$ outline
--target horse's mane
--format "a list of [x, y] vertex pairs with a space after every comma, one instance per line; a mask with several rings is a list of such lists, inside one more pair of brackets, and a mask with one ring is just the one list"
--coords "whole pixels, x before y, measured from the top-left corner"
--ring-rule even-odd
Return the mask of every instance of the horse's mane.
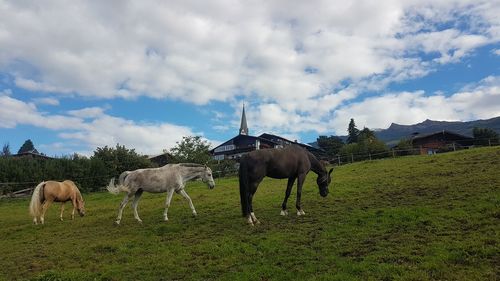
[[326, 173], [326, 171], [325, 167], [311, 152], [307, 151], [307, 154], [309, 158], [311, 165], [311, 170], [317, 174], [320, 175], [320, 173], [322, 174]]

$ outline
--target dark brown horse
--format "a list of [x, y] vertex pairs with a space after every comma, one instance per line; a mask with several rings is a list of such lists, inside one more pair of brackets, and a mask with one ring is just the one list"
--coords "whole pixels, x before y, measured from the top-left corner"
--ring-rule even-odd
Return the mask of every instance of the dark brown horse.
[[333, 168], [328, 172], [323, 164], [311, 153], [299, 146], [294, 145], [279, 149], [266, 149], [253, 151], [245, 155], [241, 158], [239, 172], [240, 197], [243, 216], [246, 217], [249, 224], [259, 223], [253, 211], [252, 200], [259, 184], [265, 176], [280, 179], [288, 179], [287, 187], [284, 200], [282, 206], [281, 215], [288, 215], [286, 205], [295, 181], [297, 178], [297, 192], [296, 201], [297, 215], [306, 215], [301, 206], [301, 197], [302, 187], [307, 174], [311, 170], [318, 175], [317, 182], [319, 189], [320, 195], [325, 198], [328, 194], [328, 186], [331, 181], [331, 175]]

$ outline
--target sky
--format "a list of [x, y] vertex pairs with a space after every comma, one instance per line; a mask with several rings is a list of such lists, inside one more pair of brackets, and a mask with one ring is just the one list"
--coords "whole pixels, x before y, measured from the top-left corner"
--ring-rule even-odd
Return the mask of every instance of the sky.
[[314, 142], [319, 135], [346, 135], [349, 121], [353, 117], [358, 128], [384, 129], [394, 123], [410, 125], [426, 120], [465, 121], [500, 117], [500, 0], [449, 0], [257, 1], [224, 0], [206, 1], [121, 1], [46, 1], [0, 0], [0, 145], [8, 144], [12, 153], [16, 153], [25, 140], [31, 139], [38, 151], [50, 156], [62, 156], [77, 153], [90, 156], [97, 147], [124, 145], [142, 154], [155, 155], [173, 147], [185, 136], [200, 136], [215, 146], [237, 135], [244, 103], [250, 135], [269, 133], [306, 143]]

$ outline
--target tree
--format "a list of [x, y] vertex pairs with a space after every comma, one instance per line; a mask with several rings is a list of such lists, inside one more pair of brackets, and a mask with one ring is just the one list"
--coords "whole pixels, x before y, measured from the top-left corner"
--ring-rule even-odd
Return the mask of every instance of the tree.
[[351, 118], [351, 119], [348, 126], [348, 135], [347, 142], [348, 144], [355, 143], [358, 141], [359, 129], [356, 128], [355, 122], [353, 118]]
[[[351, 156], [355, 160], [364, 160], [368, 159], [381, 158], [386, 156], [385, 152], [389, 151], [386, 145], [383, 141], [378, 140], [373, 131], [366, 127], [360, 131], [356, 129], [358, 132], [356, 138], [357, 139], [355, 143], [350, 143], [342, 147], [340, 151], [340, 154], [349, 159]], [[353, 128], [355, 128], [353, 119], [351, 119], [351, 123], [353, 124]]]
[[176, 146], [170, 149], [169, 153], [173, 156], [173, 161], [179, 163], [192, 163], [205, 164], [211, 160], [211, 157], [209, 151], [210, 145], [208, 141], [202, 140], [200, 136], [189, 136], [187, 137], [183, 137], [182, 141], [176, 142]]
[[[116, 175], [121, 173], [124, 171], [129, 171], [138, 169], [143, 168], [148, 168], [152, 166], [151, 161], [144, 156], [137, 154], [134, 149], [127, 149], [125, 146], [117, 144], [115, 148], [110, 147], [106, 146], [101, 148], [102, 147], [98, 147], [94, 152], [94, 154], [91, 158], [91, 160], [98, 160], [102, 161], [107, 171], [111, 175]], [[98, 166], [100, 165], [94, 161], [93, 163]]]
[[0, 156], [10, 156], [11, 154], [10, 150], [10, 146], [9, 143], [5, 143], [7, 144], [4, 144], [1, 153], [0, 151]]
[[327, 155], [331, 157], [337, 155], [344, 144], [344, 143], [341, 138], [340, 138], [336, 136], [328, 136], [330, 137], [324, 136], [319, 136], [317, 139], [318, 146], [322, 149], [326, 151]]
[[474, 144], [477, 145], [487, 146], [488, 145], [498, 145], [499, 143], [499, 135], [493, 130], [488, 128], [484, 128], [474, 127], [473, 130]]
[[24, 143], [20, 148], [18, 152], [18, 154], [26, 152], [29, 152], [35, 150], [33, 143], [30, 139], [29, 139], [24, 142]]

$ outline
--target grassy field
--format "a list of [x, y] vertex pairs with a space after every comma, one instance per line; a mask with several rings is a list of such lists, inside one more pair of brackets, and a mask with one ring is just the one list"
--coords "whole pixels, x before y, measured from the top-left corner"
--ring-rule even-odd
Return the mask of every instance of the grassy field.
[[[139, 213], [144, 221], [142, 225], [135, 222], [130, 208], [126, 209], [120, 227], [113, 224], [121, 197], [105, 193], [85, 194], [87, 217], [59, 222], [58, 217], [58, 204], [51, 206], [45, 225], [32, 225], [28, 212], [28, 199], [0, 200], [0, 280], [59, 280], [498, 280], [500, 276], [500, 147], [476, 149], [432, 156], [417, 156], [362, 162], [335, 168], [329, 197], [320, 198], [313, 173], [307, 178], [302, 198], [306, 216], [298, 217], [293, 212], [287, 217], [279, 216], [286, 180], [264, 179], [254, 199], [254, 209], [262, 224], [252, 228], [246, 224], [240, 213], [237, 178], [218, 179], [216, 189], [211, 190], [199, 183], [190, 183], [187, 188], [199, 215], [194, 219], [186, 202], [181, 196], [175, 194], [169, 213], [170, 222], [162, 222], [164, 195], [144, 194], [139, 206]], [[293, 192], [288, 206], [293, 210], [295, 197]]]

